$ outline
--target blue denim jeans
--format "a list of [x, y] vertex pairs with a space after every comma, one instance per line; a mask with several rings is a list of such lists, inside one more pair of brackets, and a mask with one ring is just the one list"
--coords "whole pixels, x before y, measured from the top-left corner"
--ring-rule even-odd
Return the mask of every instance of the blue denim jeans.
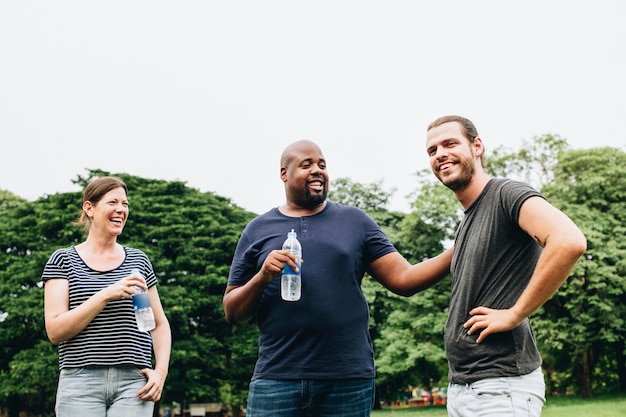
[[314, 380], [278, 380], [256, 379], [250, 382], [246, 417], [340, 417], [369, 417], [373, 406], [375, 388], [373, 379]]
[[117, 366], [115, 367], [90, 367], [61, 369], [56, 400], [55, 412], [57, 417], [76, 417], [80, 416], [99, 417], [152, 417], [154, 403], [140, 400], [135, 394], [146, 384], [146, 378], [137, 368], [130, 366]]
[[542, 370], [538, 369], [528, 374], [516, 377], [487, 378], [470, 384], [450, 384], [448, 389], [447, 408], [449, 417], [501, 417], [505, 416], [526, 417], [539, 417], [545, 402], [545, 385]]

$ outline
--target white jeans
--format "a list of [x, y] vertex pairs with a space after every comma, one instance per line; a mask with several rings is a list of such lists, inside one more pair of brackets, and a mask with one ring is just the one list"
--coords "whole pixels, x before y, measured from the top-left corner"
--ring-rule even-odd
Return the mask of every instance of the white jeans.
[[470, 384], [449, 384], [447, 402], [448, 417], [539, 417], [545, 402], [545, 384], [542, 371], [539, 367], [534, 371], [525, 375], [514, 377], [487, 378]]

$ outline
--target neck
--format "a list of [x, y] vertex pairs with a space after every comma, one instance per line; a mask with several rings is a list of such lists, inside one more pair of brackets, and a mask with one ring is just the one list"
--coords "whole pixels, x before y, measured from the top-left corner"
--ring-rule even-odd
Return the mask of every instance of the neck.
[[89, 234], [84, 242], [77, 246], [79, 246], [88, 250], [93, 253], [105, 253], [113, 251], [117, 249], [119, 245], [118, 244], [115, 237], [111, 238], [110, 236], [106, 238], [93, 236], [92, 234]]
[[461, 190], [455, 191], [455, 195], [458, 200], [461, 204], [464, 210], [467, 210], [478, 197], [488, 183], [490, 179], [489, 175], [483, 170], [480, 170], [472, 179], [470, 183], [465, 188]]
[[312, 207], [303, 207], [298, 205], [293, 202], [288, 201], [284, 204], [279, 207], [279, 211], [286, 216], [295, 217], [311, 216], [316, 214], [322, 211], [326, 206], [327, 202], [326, 200], [316, 206]]

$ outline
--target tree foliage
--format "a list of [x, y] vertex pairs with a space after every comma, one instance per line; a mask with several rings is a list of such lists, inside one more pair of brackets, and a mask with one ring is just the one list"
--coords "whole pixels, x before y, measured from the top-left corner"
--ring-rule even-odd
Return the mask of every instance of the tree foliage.
[[[447, 373], [447, 365], [443, 343], [443, 330], [446, 318], [449, 295], [449, 279], [442, 282], [433, 289], [408, 298], [395, 295], [367, 276], [363, 283], [363, 290], [370, 306], [371, 326], [370, 332], [374, 341], [377, 375], [377, 389], [380, 396], [388, 402], [402, 396], [408, 385], [420, 385], [428, 388], [444, 384]], [[452, 240], [459, 218], [459, 205], [451, 192], [436, 181], [430, 172], [424, 171], [417, 173], [418, 191], [414, 194], [415, 200], [412, 204], [413, 211], [409, 214], [393, 213], [384, 210], [391, 194], [382, 189], [381, 182], [366, 184], [355, 184], [349, 179], [341, 178], [332, 182], [339, 190], [334, 189], [328, 197], [342, 203], [354, 205], [367, 211], [379, 224], [401, 254], [411, 262], [416, 263], [441, 253], [444, 249], [444, 245]]]
[[553, 182], [559, 154], [569, 148], [567, 141], [558, 135], [547, 134], [540, 136], [535, 136], [532, 141], [522, 140], [520, 147], [516, 151], [504, 146], [497, 147], [487, 159], [486, 168], [491, 175], [499, 177], [506, 177], [526, 182], [539, 190], [545, 185]]
[[[160, 295], [172, 328], [173, 342], [170, 371], [163, 395], [163, 404], [220, 401], [220, 389], [226, 382], [244, 394], [256, 355], [256, 334], [253, 326], [231, 326], [225, 321], [221, 304], [232, 255], [243, 227], [254, 215], [236, 206], [228, 199], [187, 187], [184, 183], [146, 179], [124, 174], [117, 174], [128, 184], [130, 215], [124, 232], [119, 239], [120, 243], [144, 250], [152, 261], [158, 278]], [[82, 202], [80, 193], [62, 193], [47, 196], [34, 202], [26, 202], [3, 212], [0, 226], [0, 313], [4, 319], [0, 327], [0, 380], [12, 382], [0, 388], [0, 403], [36, 411], [40, 415], [50, 415], [56, 387], [51, 381], [56, 381], [56, 351], [46, 339], [43, 321], [43, 287], [40, 278], [45, 262], [55, 249], [83, 241], [82, 231], [70, 224], [77, 218]], [[82, 186], [92, 177], [109, 174], [98, 170], [94, 170], [75, 181]], [[32, 369], [42, 369], [41, 373], [33, 373]], [[29, 378], [25, 377], [26, 369], [30, 369]], [[39, 385], [33, 381], [41, 376]]]
[[[377, 386], [382, 397], [388, 401], [402, 397], [409, 385], [427, 388], [444, 385], [447, 377], [447, 365], [443, 341], [443, 332], [447, 314], [450, 290], [450, 277], [430, 289], [408, 298], [397, 296], [386, 290], [380, 290], [370, 302], [376, 330], [374, 341], [377, 373]], [[399, 251], [408, 261], [414, 264], [441, 253], [452, 240], [459, 220], [459, 205], [451, 192], [437, 181], [428, 170], [417, 172], [418, 189], [413, 196], [412, 211], [404, 216], [398, 224], [392, 240]]]
[[[550, 202], [570, 216], [586, 235], [589, 249], [561, 289], [531, 318], [543, 356], [549, 392], [578, 392], [587, 397], [593, 392], [626, 391], [625, 343], [626, 335], [626, 217], [626, 154], [616, 148], [569, 150], [566, 141], [550, 134], [522, 143], [523, 150], [495, 149], [486, 166], [491, 174], [525, 180], [541, 190]], [[243, 227], [255, 216], [222, 197], [187, 187], [182, 181], [169, 182], [118, 174], [129, 186], [130, 217], [119, 242], [145, 251], [153, 262], [165, 311], [172, 325], [173, 343], [170, 371], [163, 395], [162, 404], [222, 401], [235, 409], [245, 403], [248, 383], [258, 353], [257, 328], [251, 324], [229, 325], [223, 318], [222, 299], [232, 255]], [[40, 277], [45, 263], [54, 249], [80, 243], [85, 237], [71, 222], [78, 217], [82, 201], [79, 192], [52, 194], [30, 202], [0, 189], [0, 382], [0, 406], [14, 410], [28, 410], [40, 416], [51, 416], [58, 377], [56, 348], [46, 338], [43, 320], [43, 287]], [[430, 387], [445, 384], [447, 373], [443, 337], [450, 292], [450, 277], [432, 288], [407, 298], [395, 295], [367, 276], [362, 287], [370, 306], [371, 334], [374, 342], [378, 393], [387, 400], [403, 398], [408, 385]], [[463, 212], [452, 192], [440, 184], [428, 170], [417, 173], [417, 187], [409, 213], [390, 212], [386, 207], [394, 190], [384, 190], [381, 182], [358, 184], [345, 177], [333, 181], [329, 199], [361, 208], [371, 215], [409, 262], [416, 263], [441, 253], [451, 242]], [[94, 176], [109, 174], [94, 169], [74, 182], [82, 186]]]
[[329, 199], [339, 202], [343, 204], [357, 207], [369, 213], [385, 211], [394, 192], [395, 192], [395, 187], [388, 191], [383, 188], [382, 184], [382, 180], [370, 183], [360, 183], [352, 181], [350, 178], [341, 177], [331, 181], [331, 189], [329, 193]]
[[544, 361], [549, 391], [561, 393], [576, 392], [587, 398], [595, 391], [605, 392], [618, 389], [626, 392], [626, 375], [624, 360], [626, 281], [626, 246], [622, 238], [626, 229], [626, 183], [620, 180], [626, 172], [626, 154], [615, 148], [600, 148], [585, 150], [570, 150], [566, 141], [557, 136], [545, 135], [535, 138], [532, 144], [523, 141], [521, 150], [513, 151], [497, 150], [489, 165], [493, 174], [512, 177], [527, 181], [539, 189], [550, 202], [570, 217], [581, 229], [587, 238], [588, 249], [566, 282], [532, 319]]
[[573, 389], [585, 397], [591, 397], [593, 391], [626, 390], [626, 374], [624, 368], [624, 342], [626, 336], [626, 243], [623, 238], [626, 233], [626, 182], [621, 180], [626, 174], [626, 153], [614, 148], [597, 148], [586, 150], [574, 150], [560, 154], [554, 182], [544, 187], [542, 192], [576, 222], [586, 236], [588, 249], [568, 280], [552, 299], [547, 303], [541, 316], [542, 324], [540, 328], [544, 350], [549, 354], [551, 371], [564, 375], [577, 382], [575, 386], [563, 384], [553, 387], [558, 391]]

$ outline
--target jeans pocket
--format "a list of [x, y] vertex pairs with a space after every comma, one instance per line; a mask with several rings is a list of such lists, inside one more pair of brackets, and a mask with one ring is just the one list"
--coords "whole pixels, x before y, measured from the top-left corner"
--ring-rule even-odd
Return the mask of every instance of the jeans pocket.
[[476, 398], [487, 397], [510, 396], [511, 392], [511, 386], [505, 379], [499, 378], [493, 379], [487, 379], [478, 381], [471, 384], [469, 388], [472, 393]]
[[61, 379], [66, 378], [70, 378], [75, 377], [80, 375], [84, 372], [85, 368], [83, 367], [78, 367], [74, 368], [64, 368], [60, 370], [59, 378]]

